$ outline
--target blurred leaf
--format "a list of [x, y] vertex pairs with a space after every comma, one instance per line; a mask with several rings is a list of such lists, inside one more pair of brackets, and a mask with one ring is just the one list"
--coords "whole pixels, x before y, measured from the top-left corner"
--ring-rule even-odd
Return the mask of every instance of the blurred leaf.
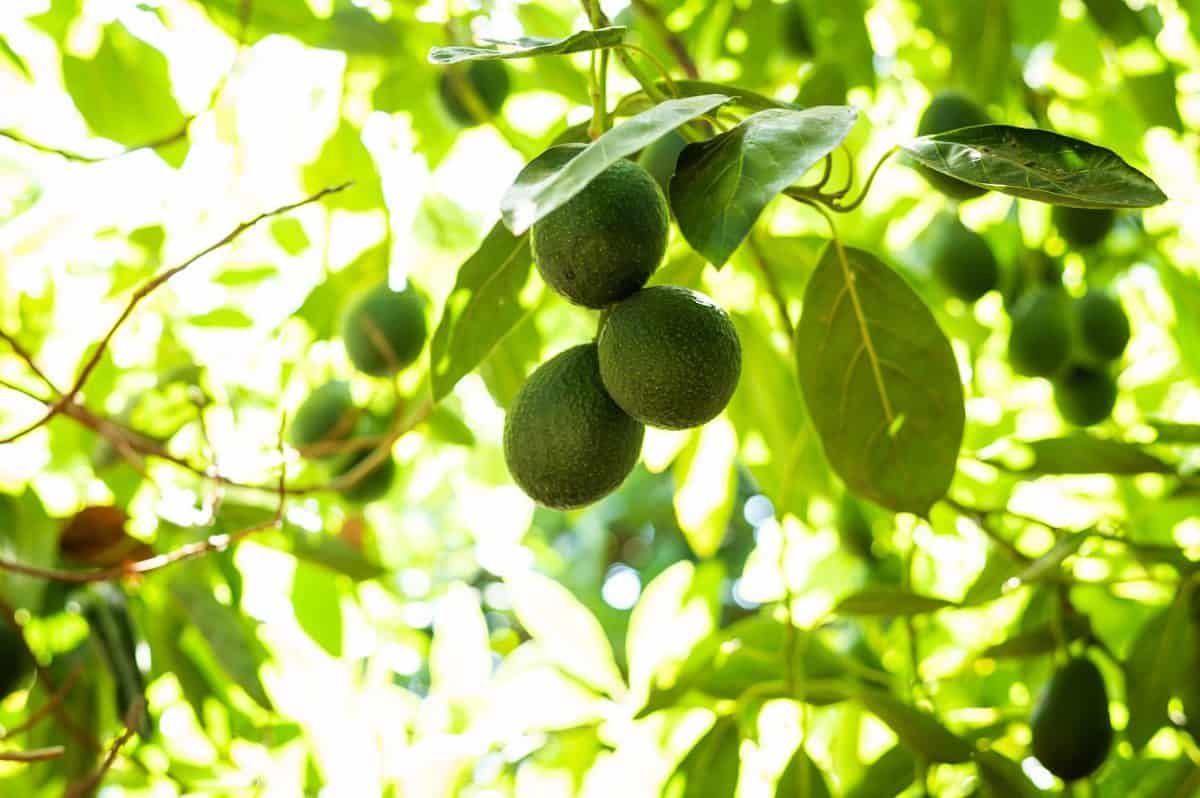
[[957, 605], [953, 602], [933, 597], [916, 594], [900, 588], [877, 586], [863, 589], [840, 600], [834, 609], [834, 613], [857, 615], [873, 615], [899, 617], [929, 613]]
[[499, 46], [486, 48], [462, 46], [436, 47], [429, 52], [429, 64], [446, 65], [466, 61], [481, 60], [513, 59], [549, 55], [564, 55], [579, 52], [615, 47], [623, 41], [626, 29], [622, 27], [608, 27], [595, 30], [578, 31], [564, 38], [554, 39], [535, 37], [524, 37], [508, 40], [489, 39], [484, 41]]
[[588, 183], [619, 159], [633, 154], [688, 121], [709, 112], [728, 101], [724, 95], [703, 95], [695, 97], [666, 101], [617, 125], [586, 146], [560, 168], [547, 168], [544, 154], [528, 164], [502, 198], [501, 209], [505, 225], [515, 233], [522, 234], [537, 221], [561, 206], [586, 187]]
[[7, 60], [28, 80], [32, 80], [33, 76], [24, 60], [11, 46], [5, 37], [0, 36], [0, 54]]
[[1088, 538], [1087, 533], [1071, 533], [1064, 536], [1058, 540], [1054, 547], [1027, 566], [1018, 574], [1017, 580], [1024, 584], [1036, 583], [1044, 578], [1058, 573], [1059, 568], [1066, 559], [1075, 553]]
[[433, 336], [430, 351], [434, 401], [447, 395], [462, 378], [476, 368], [496, 346], [526, 315], [528, 309], [521, 301], [521, 294], [529, 278], [532, 259], [527, 235], [513, 236], [502, 224], [496, 223], [474, 254], [460, 266], [454, 287], [447, 298], [441, 319]]
[[342, 590], [336, 576], [329, 571], [299, 560], [294, 571], [290, 600], [297, 621], [308, 637], [333, 658], [341, 657], [343, 644], [343, 618], [341, 606]]
[[1135, 751], [1140, 751], [1161, 727], [1168, 724], [1167, 705], [1176, 685], [1182, 679], [1195, 677], [1185, 671], [1190, 662], [1179, 653], [1194, 650], [1197, 644], [1196, 633], [1189, 616], [1190, 604], [1187, 591], [1182, 591], [1172, 604], [1154, 616], [1144, 624], [1129, 654], [1124, 666], [1126, 693], [1129, 716], [1126, 735]]
[[775, 798], [797, 798], [802, 795], [811, 798], [832, 798], [825, 776], [808, 755], [802, 743], [795, 751], [777, 782], [774, 793]]
[[903, 744], [919, 756], [931, 762], [960, 763], [968, 761], [972, 754], [972, 747], [967, 742], [950, 732], [933, 715], [908, 705], [888, 693], [871, 689], [864, 689], [858, 695], [865, 708], [890, 727]]
[[[378, 578], [387, 573], [387, 569], [365, 557], [361, 551], [340, 538], [327, 533], [311, 533], [290, 526], [285, 526], [283, 548], [297, 558], [322, 567], [356, 581], [365, 581]], [[259, 540], [271, 541], [270, 537]]]
[[540, 362], [543, 344], [537, 327], [534, 313], [529, 313], [496, 346], [480, 366], [479, 371], [491, 396], [500, 407], [507, 408], [528, 376]]
[[864, 86], [874, 89], [876, 77], [875, 53], [866, 24], [870, 3], [865, 0], [842, 0], [832, 3], [821, 0], [798, 0], [803, 7], [810, 22], [816, 51], [820, 54], [828, 54], [840, 64], [845, 72], [851, 86]]
[[596, 618], [569, 590], [546, 576], [530, 571], [506, 578], [514, 613], [521, 624], [538, 643], [547, 656], [566, 671], [591, 687], [615, 697], [625, 692], [624, 682], [616, 665], [608, 639]]
[[928, 0], [922, 6], [921, 20], [944, 39], [952, 54], [952, 72], [956, 84], [963, 86], [976, 101], [986, 103], [1002, 100], [1006, 85], [1010, 84], [1010, 65], [1012, 58], [1012, 37], [1009, 8], [1017, 4], [1001, 0], [979, 0], [974, 3], [962, 3], [955, 0]]
[[1073, 613], [1064, 617], [1062, 625], [1056, 622], [1045, 622], [1028, 631], [1017, 633], [998, 643], [988, 647], [980, 653], [980, 657], [995, 658], [1019, 658], [1049, 655], [1056, 651], [1059, 645], [1060, 629], [1067, 643], [1085, 637], [1091, 633], [1091, 626], [1086, 615]]
[[809, 283], [796, 336], [799, 380], [809, 409], [830, 463], [852, 491], [889, 509], [923, 515], [944, 495], [954, 474], [965, 421], [962, 387], [953, 350], [928, 309], [902, 278], [868, 252], [830, 244]]
[[936, 171], [974, 185], [1041, 202], [1080, 208], [1127, 208], [1148, 207], [1164, 203], [1168, 198], [1151, 179], [1125, 162], [1111, 150], [1049, 131], [1001, 125], [982, 125], [918, 138], [900, 146], [920, 163]]
[[[708, 95], [727, 95], [729, 105], [739, 107], [752, 112], [774, 109], [795, 110], [791, 104], [729, 84], [697, 80], [674, 80], [674, 87], [680, 98]], [[652, 108], [655, 104], [643, 90], [621, 97], [613, 113], [617, 116], [625, 116], [641, 113]], [[672, 87], [663, 80], [655, 84], [657, 88], [670, 95]]]
[[188, 317], [187, 322], [193, 326], [211, 328], [227, 328], [244, 329], [253, 327], [254, 323], [252, 319], [243, 312], [233, 307], [221, 307], [205, 313]]
[[994, 798], [1036, 798], [1045, 794], [1031, 782], [1018, 764], [992, 751], [975, 752], [975, 762], [978, 775], [985, 788], [984, 795]]
[[1076, 433], [1067, 437], [1013, 442], [1014, 451], [984, 458], [985, 462], [1013, 472], [1057, 475], [1074, 474], [1104, 474], [1127, 475], [1146, 473], [1173, 473], [1175, 469], [1137, 444], [1099, 437], [1085, 433]]
[[903, 745], [896, 745], [886, 751], [869, 765], [856, 785], [846, 793], [846, 798], [894, 798], [912, 784], [916, 776], [916, 761], [911, 751]]
[[1166, 444], [1200, 444], [1200, 424], [1184, 423], [1154, 419], [1150, 419], [1147, 423], [1156, 431], [1155, 443]]
[[1123, 0], [1083, 0], [1084, 5], [1093, 21], [1119, 45], [1129, 44], [1145, 34], [1140, 18]]
[[297, 219], [293, 217], [283, 217], [272, 220], [270, 227], [270, 233], [275, 242], [289, 255], [297, 255], [309, 247], [311, 243], [305, 231], [303, 224]]
[[735, 795], [740, 773], [740, 742], [737, 723], [732, 718], [718, 718], [678, 765], [671, 779], [671, 784], [682, 784], [682, 788], [673, 793], [681, 798], [728, 798]]
[[482, 695], [488, 684], [492, 669], [492, 661], [488, 638], [488, 629], [482, 613], [478, 592], [465, 585], [456, 582], [438, 602], [429, 661], [432, 688], [439, 696], [465, 698]]
[[1141, 74], [1126, 74], [1124, 78], [1125, 86], [1134, 102], [1138, 107], [1146, 124], [1151, 127], [1160, 126], [1182, 133], [1185, 127], [1179, 111], [1177, 85], [1177, 76], [1174, 68], [1169, 66], [1160, 71]]
[[255, 286], [266, 280], [279, 276], [279, 270], [273, 266], [260, 266], [245, 268], [232, 268], [224, 270], [213, 277], [212, 281], [217, 284], [233, 287]]
[[83, 611], [94, 639], [98, 645], [114, 681], [117, 711], [123, 719], [137, 701], [144, 706], [137, 727], [138, 734], [145, 739], [153, 734], [154, 726], [146, 707], [145, 680], [136, 658], [138, 639], [125, 595], [120, 589], [108, 582], [89, 586], [83, 601]]
[[302, 181], [305, 192], [311, 194], [352, 180], [354, 184], [345, 190], [329, 196], [323, 201], [328, 207], [348, 211], [361, 212], [384, 207], [384, 200], [381, 181], [373, 157], [363, 142], [361, 131], [343, 117], [330, 137], [325, 143], [316, 160], [302, 169]]
[[767, 204], [838, 146], [847, 137], [857, 118], [857, 111], [849, 107], [819, 107], [801, 111], [773, 109], [756, 113], [733, 129], [704, 142], [688, 144], [680, 154], [670, 189], [671, 205], [681, 232], [689, 244], [719, 268], [726, 262], [748, 234]]
[[380, 243], [367, 249], [348, 265], [330, 275], [310, 292], [295, 315], [306, 322], [318, 340], [326, 340], [339, 334], [343, 309], [358, 293], [387, 279], [390, 254], [385, 243]]
[[475, 435], [469, 426], [455, 413], [443, 404], [435, 407], [426, 420], [426, 426], [431, 435], [447, 444], [469, 447], [473, 446], [476, 441]]
[[674, 474], [678, 487], [673, 500], [676, 517], [691, 549], [701, 560], [714, 556], [721, 547], [734, 512], [737, 495], [737, 477], [735, 463], [737, 448], [736, 434], [729, 423], [717, 420], [702, 427], [675, 461]]

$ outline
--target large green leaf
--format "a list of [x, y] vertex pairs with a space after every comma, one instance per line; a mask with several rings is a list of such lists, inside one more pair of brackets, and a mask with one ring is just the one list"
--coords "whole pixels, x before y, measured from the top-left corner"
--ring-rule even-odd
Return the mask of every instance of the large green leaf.
[[984, 795], [993, 798], [1036, 798], [1044, 794], [1028, 778], [1017, 763], [993, 751], [982, 751], [975, 754], [975, 762], [979, 777], [985, 788]]
[[829, 106], [798, 110], [771, 109], [756, 113], [731, 130], [707, 141], [690, 144], [681, 152], [670, 188], [671, 205], [682, 234], [691, 246], [718, 267], [724, 264], [745, 238], [768, 203], [832, 151], [847, 137], [857, 118], [857, 110], [844, 106]]
[[383, 207], [384, 203], [381, 180], [372, 155], [363, 142], [361, 131], [350, 122], [343, 118], [326, 141], [316, 160], [303, 168], [303, 185], [306, 192], [314, 193], [327, 187], [353, 181], [350, 187], [327, 198], [325, 202], [329, 207], [360, 212]]
[[1195, 678], [1195, 674], [1184, 671], [1191, 662], [1181, 653], [1193, 650], [1196, 645], [1196, 632], [1190, 621], [1189, 591], [1182, 591], [1173, 603], [1146, 622], [1134, 643], [1125, 665], [1126, 698], [1129, 714], [1126, 736], [1135, 749], [1140, 751], [1163, 725], [1168, 724], [1167, 705], [1179, 681], [1184, 678]]
[[673, 785], [682, 785], [673, 788], [678, 798], [728, 798], [735, 795], [740, 773], [740, 738], [737, 722], [730, 717], [717, 719], [709, 730], [694, 746], [679, 764], [672, 778]]
[[1000, 454], [985, 456], [985, 461], [1004, 469], [1024, 473], [1057, 475], [1076, 474], [1105, 474], [1128, 475], [1147, 473], [1173, 473], [1175, 469], [1137, 444], [1100, 437], [1086, 433], [1077, 433], [1066, 437], [1041, 439], [1032, 441], [1012, 442], [1011, 447]]
[[454, 287], [446, 301], [441, 319], [433, 336], [430, 350], [433, 396], [436, 401], [447, 395], [462, 378], [484, 361], [497, 345], [527, 314], [528, 306], [522, 303], [522, 291], [529, 279], [532, 262], [528, 235], [513, 236], [502, 224], [497, 223], [474, 253], [460, 267]]
[[776, 798], [832, 798], [825, 776], [807, 753], [802, 743], [795, 751], [777, 782], [774, 794]]
[[[660, 91], [680, 97], [692, 97], [706, 95], [726, 95], [729, 99], [729, 105], [755, 112], [771, 109], [795, 109], [792, 105], [740, 87], [728, 84], [701, 80], [675, 80], [671, 85], [662, 80], [655, 85]], [[621, 98], [613, 111], [614, 115], [625, 116], [640, 113], [653, 107], [656, 103], [643, 91], [638, 91]]]
[[297, 621], [306, 634], [332, 657], [340, 657], [342, 653], [343, 637], [343, 618], [341, 604], [343, 590], [336, 575], [327, 570], [299, 560], [296, 565], [292, 583], [291, 604]]
[[617, 125], [586, 146], [561, 168], [549, 168], [541, 155], [524, 168], [502, 199], [501, 209], [505, 224], [516, 234], [522, 233], [539, 220], [568, 201], [593, 179], [618, 160], [636, 152], [683, 124], [716, 108], [730, 99], [723, 95], [703, 95], [666, 101]]
[[968, 761], [973, 753], [971, 745], [950, 731], [934, 716], [903, 702], [891, 694], [878, 690], [863, 690], [858, 696], [864, 707], [892, 729], [901, 742], [919, 756], [931, 762], [960, 763]]
[[484, 60], [513, 59], [550, 55], [563, 55], [618, 46], [622, 43], [626, 31], [624, 27], [615, 26], [592, 30], [583, 30], [561, 38], [522, 37], [508, 40], [485, 40], [496, 46], [487, 48], [464, 46], [434, 47], [429, 53], [428, 59], [431, 64], [446, 65], [465, 61]]
[[5, 37], [0, 36], [0, 56], [2, 56], [11, 64], [29, 81], [33, 78], [28, 66], [23, 59], [11, 46]]
[[910, 749], [903, 745], [896, 745], [886, 751], [867, 767], [858, 783], [846, 793], [846, 798], [894, 798], [912, 784], [916, 776], [916, 761]]
[[901, 617], [928, 613], [955, 606], [954, 602], [943, 599], [918, 594], [904, 589], [884, 586], [867, 587], [842, 599], [835, 605], [834, 612], [841, 614]]
[[853, 491], [887, 508], [924, 515], [946, 492], [954, 474], [965, 422], [963, 392], [953, 350], [928, 309], [903, 279], [871, 254], [830, 244], [809, 283], [795, 340], [799, 380], [831, 465]]
[[1167, 197], [1153, 180], [1127, 163], [1109, 149], [1049, 131], [994, 124], [976, 126], [918, 138], [901, 146], [918, 162], [936, 171], [970, 184], [1020, 197], [1058, 205], [1085, 208], [1133, 208], [1154, 206], [1166, 201]]

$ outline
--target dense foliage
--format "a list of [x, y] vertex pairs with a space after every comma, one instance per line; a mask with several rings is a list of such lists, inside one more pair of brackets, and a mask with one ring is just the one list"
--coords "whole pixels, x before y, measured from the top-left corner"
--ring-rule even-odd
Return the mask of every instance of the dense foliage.
[[522, 796], [1099, 796], [1182, 798], [1200, 793], [1200, 194], [1200, 3], [1195, 0], [361, 0], [9, 0], [0, 10], [0, 795]]

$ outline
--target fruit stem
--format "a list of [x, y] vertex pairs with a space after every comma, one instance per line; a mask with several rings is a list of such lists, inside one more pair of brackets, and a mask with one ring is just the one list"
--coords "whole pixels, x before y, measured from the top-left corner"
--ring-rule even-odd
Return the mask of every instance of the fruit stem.
[[854, 210], [863, 203], [878, 173], [886, 161], [899, 150], [899, 146], [893, 146], [879, 159], [869, 174], [864, 186], [857, 199], [850, 203], [845, 205], [837, 205], [833, 209], [843, 212], [850, 212]]

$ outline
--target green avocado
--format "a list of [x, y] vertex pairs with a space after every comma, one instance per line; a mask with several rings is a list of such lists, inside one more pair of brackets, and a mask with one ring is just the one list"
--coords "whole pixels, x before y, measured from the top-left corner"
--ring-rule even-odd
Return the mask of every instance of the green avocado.
[[933, 250], [933, 267], [934, 273], [951, 294], [964, 301], [973, 303], [999, 284], [999, 266], [986, 239], [963, 224], [955, 214], [943, 213], [940, 218], [935, 233], [935, 244]]
[[424, 300], [410, 281], [403, 291], [393, 291], [385, 281], [361, 296], [351, 307], [344, 321], [342, 335], [347, 354], [355, 367], [366, 374], [378, 377], [389, 376], [412, 364], [420, 354], [424, 346], [427, 332], [424, 311]]
[[[666, 250], [669, 228], [669, 211], [659, 184], [644, 168], [627, 159], [620, 159], [606, 169], [571, 199], [536, 222], [532, 227], [531, 244], [535, 263], [545, 282], [573, 303], [593, 308], [601, 308], [626, 298], [643, 286], [658, 266]], [[551, 171], [566, 164], [582, 150], [582, 145], [564, 145], [549, 150], [536, 160], [533, 169]]]
[[1110, 416], [1117, 398], [1117, 383], [1104, 368], [1080, 364], [1072, 366], [1054, 382], [1054, 400], [1059, 413], [1068, 423], [1078, 426], [1089, 426], [1102, 422]]
[[315, 389], [298, 408], [290, 424], [289, 441], [296, 449], [303, 449], [319, 444], [343, 440], [349, 437], [353, 429], [358, 410], [353, 403], [348, 383], [341, 380], [332, 380]]
[[1052, 211], [1052, 219], [1062, 238], [1074, 248], [1081, 249], [1089, 248], [1101, 242], [1109, 233], [1115, 225], [1116, 213], [1113, 209], [1088, 209], [1059, 206], [1055, 206]]
[[[387, 494], [394, 480], [396, 467], [393, 458], [389, 456], [368, 471], [356, 482], [340, 491], [343, 498], [353, 503], [364, 504], [378, 500]], [[340, 476], [346, 473], [363, 461], [373, 452], [370, 448], [348, 454], [335, 471], [335, 476]]]
[[1093, 289], [1074, 302], [1080, 340], [1085, 352], [1090, 358], [1100, 362], [1108, 362], [1120, 358], [1128, 345], [1131, 335], [1130, 321], [1120, 302], [1110, 294]]
[[532, 373], [513, 400], [505, 421], [503, 442], [506, 464], [515, 482], [530, 497], [548, 508], [564, 510], [589, 505], [619, 487], [638, 461], [645, 428], [617, 406], [605, 390], [601, 380], [596, 345], [588, 343], [570, 348], [550, 359]]
[[1043, 689], [1033, 711], [1031, 722], [1033, 754], [1045, 768], [1065, 781], [1074, 781], [1094, 773], [1106, 759], [1113, 741], [1113, 729], [1109, 713], [1107, 692], [1102, 674], [1091, 660], [1085, 657], [1077, 657], [1058, 669]]
[[[932, 135], [970, 126], [986, 124], [991, 121], [983, 108], [965, 95], [955, 92], [942, 92], [935, 96], [920, 118], [917, 132], [918, 136]], [[922, 165], [918, 165], [918, 170], [934, 188], [952, 199], [967, 200], [981, 196], [986, 193], [985, 189], [955, 179]]]
[[1067, 364], [1071, 348], [1071, 320], [1069, 300], [1063, 291], [1050, 288], [1042, 288], [1025, 295], [1014, 307], [1011, 314], [1012, 323], [1008, 347], [1008, 357], [1013, 370], [1025, 376], [1051, 377], [1060, 372]]
[[[480, 124], [500, 112], [510, 91], [510, 80], [508, 69], [502, 62], [493, 60], [475, 60], [466, 64], [447, 67], [440, 78], [438, 87], [441, 100], [449, 115], [461, 125], [468, 127]], [[465, 94], [467, 86], [471, 89], [488, 116], [481, 118]]]
[[737, 385], [741, 367], [741, 349], [737, 332], [725, 311], [707, 296], [683, 287], [661, 285], [645, 288], [614, 307], [601, 329], [598, 340], [600, 374], [607, 392], [625, 412], [646, 425], [667, 429], [683, 429], [702, 425], [717, 416], [728, 403]]

